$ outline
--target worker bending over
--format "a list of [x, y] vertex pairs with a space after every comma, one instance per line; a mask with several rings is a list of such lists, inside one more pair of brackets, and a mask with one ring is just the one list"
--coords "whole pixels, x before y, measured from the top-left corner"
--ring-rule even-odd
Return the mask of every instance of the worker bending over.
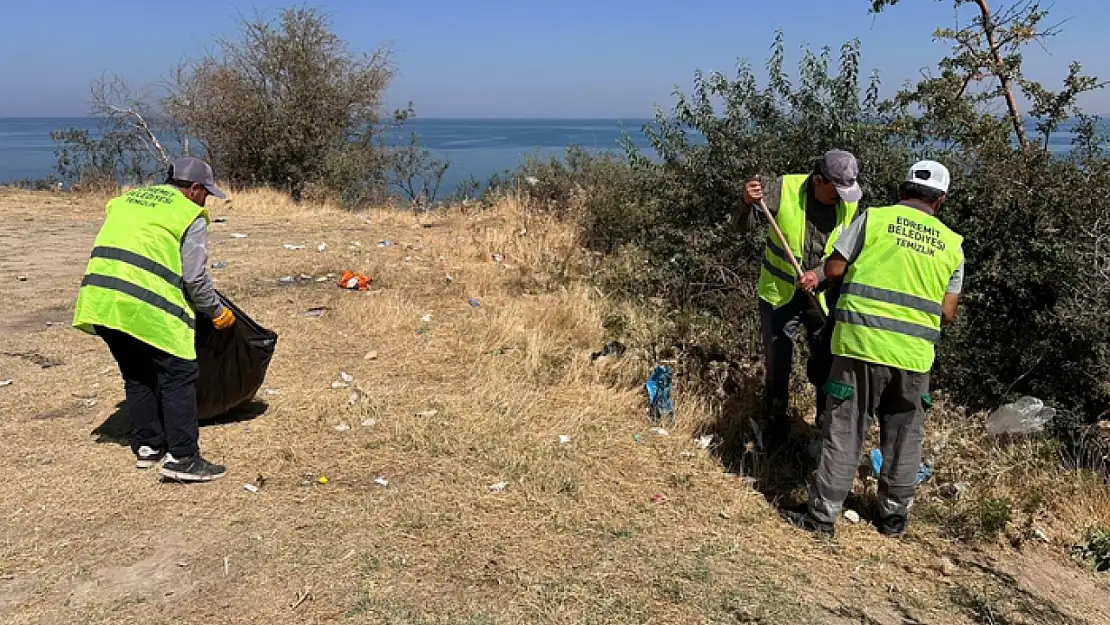
[[773, 447], [785, 443], [789, 435], [788, 401], [794, 344], [804, 327], [810, 350], [806, 376], [817, 388], [817, 414], [823, 415], [825, 399], [822, 390], [831, 365], [829, 346], [833, 324], [824, 320], [826, 311], [835, 304], [836, 291], [825, 294], [829, 284], [822, 265], [840, 234], [854, 219], [862, 192], [857, 181], [859, 170], [856, 158], [847, 151], [834, 150], [825, 153], [815, 164], [811, 174], [783, 175], [765, 189], [758, 179], [748, 182], [744, 190], [748, 214], [733, 216], [734, 222], [742, 232], [752, 229], [761, 218], [760, 201], [765, 200], [798, 263], [805, 271], [799, 278], [774, 229], [769, 227], [758, 285], [760, 319], [764, 358], [764, 383], [763, 408], [768, 424], [766, 441]]
[[160, 474], [166, 478], [185, 481], [209, 481], [224, 476], [226, 468], [208, 462], [200, 455], [196, 387], [198, 372], [195, 347], [196, 310], [211, 318], [216, 329], [227, 329], [235, 323], [235, 315], [218, 300], [207, 267], [207, 240], [208, 212], [204, 207], [208, 196], [227, 197], [215, 186], [212, 168], [199, 158], [185, 157], [172, 162], [166, 184], [132, 190], [108, 202], [106, 219], [98, 234], [76, 304], [74, 327], [102, 337], [117, 362], [124, 382], [127, 408], [131, 424], [131, 442], [138, 469], [147, 469], [162, 463]]

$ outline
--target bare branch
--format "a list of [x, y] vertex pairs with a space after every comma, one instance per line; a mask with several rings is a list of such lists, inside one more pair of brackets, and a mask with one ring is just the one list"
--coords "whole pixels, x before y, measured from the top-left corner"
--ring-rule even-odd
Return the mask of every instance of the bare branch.
[[1012, 124], [1019, 142], [1023, 147], [1027, 145], [1027, 140], [1020, 112], [1011, 83], [1011, 76], [1005, 70], [1000, 48], [995, 38], [996, 24], [992, 20], [991, 12], [986, 0], [975, 0], [975, 4], [979, 7], [981, 18], [981, 25], [989, 46], [989, 50], [995, 65], [994, 71], [1000, 81]]
[[110, 110], [116, 114], [123, 115], [132, 119], [128, 123], [133, 128], [143, 134], [148, 142], [148, 149], [152, 156], [156, 157], [162, 164], [169, 165], [170, 159], [164, 147], [141, 113], [133, 108], [122, 108], [112, 105], [108, 105]]

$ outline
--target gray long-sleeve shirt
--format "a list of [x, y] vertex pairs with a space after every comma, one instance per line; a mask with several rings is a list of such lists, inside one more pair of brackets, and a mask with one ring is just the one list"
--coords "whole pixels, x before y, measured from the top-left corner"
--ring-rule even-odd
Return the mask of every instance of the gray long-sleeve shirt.
[[[807, 180], [806, 186], [807, 198], [805, 215], [806, 219], [806, 231], [803, 250], [791, 250], [797, 254], [801, 253], [803, 270], [811, 270], [816, 273], [821, 284], [825, 283], [824, 269], [823, 265], [827, 241], [837, 224], [837, 207], [822, 204], [815, 198]], [[762, 210], [757, 204], [747, 207], [746, 213], [733, 216], [734, 226], [743, 234], [753, 229], [764, 221]], [[782, 196], [783, 178], [778, 176], [769, 184], [765, 184], [763, 189], [765, 202], [772, 215], [777, 215]]]
[[215, 291], [212, 280], [207, 268], [208, 262], [208, 243], [207, 220], [200, 216], [192, 223], [183, 236], [181, 248], [184, 290], [189, 300], [200, 314], [210, 317], [215, 317], [222, 313], [223, 307]]

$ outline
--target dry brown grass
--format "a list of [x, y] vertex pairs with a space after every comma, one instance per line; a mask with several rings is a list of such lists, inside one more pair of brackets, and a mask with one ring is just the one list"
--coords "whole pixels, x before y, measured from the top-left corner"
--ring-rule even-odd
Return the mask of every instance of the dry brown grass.
[[[64, 364], [45, 369], [25, 358], [0, 356], [0, 377], [16, 380], [0, 391], [0, 468], [7, 478], [0, 486], [0, 620], [6, 623], [116, 622], [231, 623], [282, 622], [453, 623], [978, 623], [967, 597], [991, 599], [994, 587], [1029, 593], [1047, 611], [1026, 622], [1108, 622], [1106, 584], [1067, 561], [1057, 548], [1027, 546], [1023, 554], [990, 543], [972, 552], [923, 522], [903, 541], [883, 540], [865, 525], [844, 527], [836, 542], [821, 542], [781, 524], [763, 495], [723, 468], [720, 455], [696, 447], [693, 435], [733, 417], [712, 398], [677, 391], [679, 426], [666, 437], [649, 434], [640, 384], [654, 363], [636, 348], [620, 360], [591, 362], [588, 356], [608, 339], [602, 320], [616, 307], [580, 278], [592, 260], [576, 246], [572, 227], [532, 215], [509, 199], [489, 211], [422, 216], [386, 211], [354, 215], [325, 207], [305, 208], [271, 192], [242, 192], [212, 212], [229, 220], [212, 229], [212, 259], [231, 263], [215, 273], [218, 286], [261, 323], [282, 335], [265, 387], [279, 390], [260, 417], [205, 426], [201, 443], [206, 455], [231, 467], [225, 480], [196, 488], [164, 483], [132, 468], [128, 449], [89, 435], [116, 416], [123, 391], [105, 347], [67, 327], [68, 315], [99, 218], [101, 199], [0, 191], [0, 352], [38, 354]], [[280, 275], [323, 275], [347, 268], [375, 277], [371, 293], [344, 292], [330, 282], [280, 286]], [[329, 388], [342, 370], [352, 374], [368, 401], [349, 406], [349, 391]], [[1026, 568], [1069, 583], [1052, 591], [1022, 585]], [[1058, 507], [1061, 524], [1106, 501], [1075, 499], [1077, 508]], [[266, 481], [257, 495], [241, 488], [261, 475]], [[329, 307], [320, 320], [302, 315], [313, 306]], [[286, 251], [282, 243], [306, 244], [306, 250]], [[641, 312], [623, 310], [638, 325]]]

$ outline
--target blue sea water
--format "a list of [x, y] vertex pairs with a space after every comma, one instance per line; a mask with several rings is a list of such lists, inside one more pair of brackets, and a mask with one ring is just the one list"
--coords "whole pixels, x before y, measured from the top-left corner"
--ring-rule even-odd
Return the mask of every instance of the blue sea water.
[[[575, 145], [598, 151], [620, 149], [621, 134], [626, 130], [638, 146], [646, 149], [647, 143], [641, 129], [648, 120], [580, 120], [477, 119], [461, 120], [435, 119], [413, 119], [387, 140], [399, 143], [406, 142], [410, 132], [415, 132], [434, 157], [448, 160], [451, 164], [441, 185], [441, 196], [451, 194], [460, 182], [473, 177], [483, 183], [493, 174], [517, 168], [528, 156], [548, 157], [562, 154], [568, 146]], [[43, 177], [55, 172], [55, 145], [49, 136], [53, 130], [72, 127], [89, 129], [95, 136], [98, 120], [87, 118], [0, 118], [0, 183], [12, 180]]]
[[[635, 145], [646, 150], [648, 146], [642, 128], [649, 120], [579, 119], [413, 119], [387, 139], [397, 143], [406, 142], [410, 132], [415, 132], [423, 145], [438, 159], [445, 159], [451, 163], [441, 186], [440, 197], [451, 194], [460, 182], [473, 178], [483, 183], [493, 174], [517, 168], [528, 156], [546, 157], [561, 155], [567, 147], [574, 145], [597, 151], [619, 150], [623, 133], [627, 132]], [[0, 183], [13, 180], [44, 177], [55, 171], [55, 145], [50, 136], [51, 131], [67, 127], [88, 128], [95, 136], [98, 120], [87, 118], [0, 118]], [[1066, 124], [1052, 138], [1050, 149], [1054, 152], [1066, 152], [1071, 144], [1070, 124]]]

